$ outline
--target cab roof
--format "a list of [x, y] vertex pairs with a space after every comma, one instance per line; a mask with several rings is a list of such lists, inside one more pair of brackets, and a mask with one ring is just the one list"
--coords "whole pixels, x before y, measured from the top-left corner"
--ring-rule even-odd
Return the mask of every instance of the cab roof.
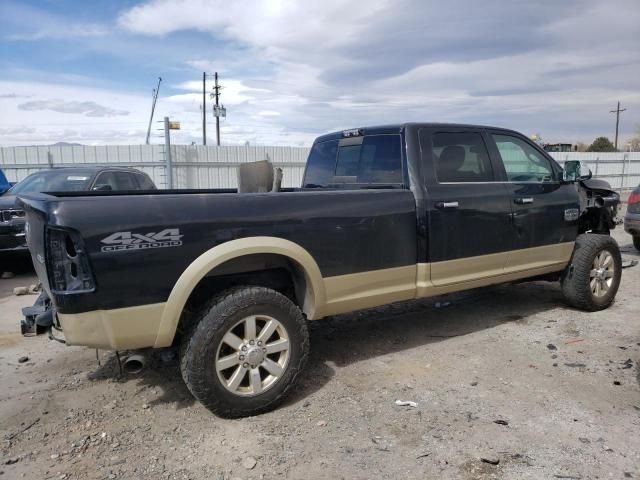
[[402, 133], [404, 130], [414, 128], [431, 128], [435, 127], [454, 128], [463, 128], [486, 129], [499, 130], [514, 133], [521, 135], [519, 132], [505, 128], [492, 126], [472, 124], [442, 123], [443, 122], [407, 122], [405, 123], [391, 124], [376, 126], [360, 127], [333, 132], [317, 137], [314, 143], [328, 140], [344, 138], [350, 136], [355, 136], [381, 134], [395, 134]]

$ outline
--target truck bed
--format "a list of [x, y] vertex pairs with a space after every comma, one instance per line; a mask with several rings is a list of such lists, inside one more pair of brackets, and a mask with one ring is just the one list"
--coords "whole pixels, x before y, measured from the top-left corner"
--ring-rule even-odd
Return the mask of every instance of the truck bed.
[[[296, 243], [309, 252], [317, 263], [323, 277], [328, 277], [417, 264], [415, 199], [410, 191], [398, 189], [370, 190], [332, 190], [318, 189], [292, 190], [275, 193], [237, 193], [233, 190], [177, 190], [145, 192], [111, 192], [32, 194], [21, 197], [30, 225], [31, 252], [37, 268], [44, 269], [46, 229], [70, 230], [81, 239], [96, 283], [94, 292], [83, 293], [51, 292], [60, 313], [71, 313], [102, 309], [112, 309], [166, 301], [177, 280], [187, 267], [202, 254], [216, 246], [236, 239], [265, 236], [280, 238]], [[118, 249], [118, 239], [127, 237], [136, 239], [130, 249]], [[151, 241], [168, 231], [164, 238], [176, 238], [175, 244]]]

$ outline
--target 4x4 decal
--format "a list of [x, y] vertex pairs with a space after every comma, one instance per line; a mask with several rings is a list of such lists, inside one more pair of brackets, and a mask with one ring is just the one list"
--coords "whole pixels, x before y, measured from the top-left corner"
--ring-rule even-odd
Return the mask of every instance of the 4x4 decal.
[[151, 232], [143, 234], [131, 232], [116, 232], [101, 240], [101, 243], [106, 244], [101, 247], [101, 251], [106, 252], [120, 251], [125, 250], [158, 248], [173, 247], [182, 245], [181, 239], [183, 236], [177, 228], [165, 229], [157, 233]]

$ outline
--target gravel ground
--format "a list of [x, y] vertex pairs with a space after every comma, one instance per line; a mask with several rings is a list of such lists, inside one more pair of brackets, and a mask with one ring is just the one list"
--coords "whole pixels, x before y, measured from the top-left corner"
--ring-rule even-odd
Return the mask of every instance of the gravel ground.
[[[585, 313], [564, 307], [559, 285], [541, 282], [494, 287], [459, 295], [386, 307], [311, 323], [312, 354], [302, 384], [284, 406], [263, 416], [229, 421], [215, 417], [193, 400], [182, 382], [177, 367], [155, 359], [142, 375], [119, 377], [114, 354], [101, 351], [99, 366], [94, 350], [64, 346], [43, 338], [22, 338], [18, 332], [19, 308], [32, 303], [35, 296], [13, 297], [13, 286], [34, 283], [34, 276], [27, 269], [11, 280], [0, 280], [0, 462], [0, 478], [119, 479], [346, 478], [543, 479], [640, 478], [640, 266], [625, 269], [616, 303], [605, 312]], [[640, 258], [629, 237], [619, 228], [614, 232], [626, 259]], [[397, 399], [418, 402], [416, 407], [394, 405]]]

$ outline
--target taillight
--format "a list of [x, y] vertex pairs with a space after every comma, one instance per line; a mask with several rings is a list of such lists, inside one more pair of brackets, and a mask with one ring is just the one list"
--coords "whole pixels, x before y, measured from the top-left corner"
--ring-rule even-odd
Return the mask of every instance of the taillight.
[[628, 206], [627, 211], [631, 213], [640, 213], [640, 192], [635, 192], [635, 191], [630, 194], [630, 195], [628, 199]]
[[88, 259], [81, 237], [75, 232], [48, 227], [46, 235], [47, 239], [47, 245], [50, 286], [52, 291], [64, 293], [71, 292], [80, 293], [94, 290], [95, 286]]

